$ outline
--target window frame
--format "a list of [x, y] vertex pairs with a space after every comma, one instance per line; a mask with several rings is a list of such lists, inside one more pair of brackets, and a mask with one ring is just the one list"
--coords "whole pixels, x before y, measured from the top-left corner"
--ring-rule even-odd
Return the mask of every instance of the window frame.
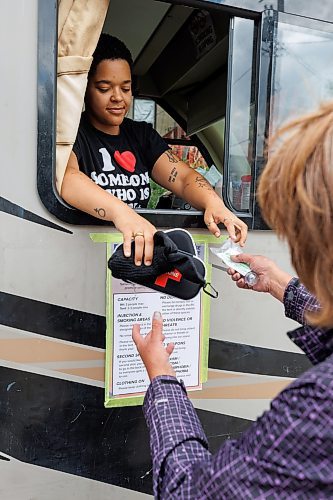
[[[256, 40], [253, 49], [253, 59], [251, 81], [251, 94], [253, 91], [254, 105], [254, 112], [253, 135], [252, 141], [253, 157], [251, 168], [251, 181], [250, 204], [248, 211], [235, 210], [230, 197], [230, 190], [231, 172], [229, 167], [230, 149], [229, 150], [231, 128], [230, 127], [230, 118], [232, 102], [233, 98], [232, 93], [232, 72], [233, 56], [235, 35], [233, 26], [230, 24], [229, 37], [228, 74], [227, 95], [225, 125], [224, 148], [224, 181], [222, 191], [223, 198], [227, 207], [241, 219], [245, 221], [249, 228], [253, 229], [255, 222], [255, 216], [256, 202], [255, 189], [257, 176], [256, 175], [256, 150], [257, 122], [259, 87], [258, 85], [259, 81], [260, 47], [261, 19], [247, 18], [253, 22], [253, 31], [256, 36]], [[262, 227], [261, 220], [259, 230], [267, 227]], [[236, 17], [242, 17], [235, 15], [232, 20]]]

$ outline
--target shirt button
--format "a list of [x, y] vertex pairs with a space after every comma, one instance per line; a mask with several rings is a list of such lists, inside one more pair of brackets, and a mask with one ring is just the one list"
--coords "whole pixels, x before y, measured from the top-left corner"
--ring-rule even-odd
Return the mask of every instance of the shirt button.
[[310, 420], [315, 420], [316, 418], [316, 413], [315, 412], [311, 412], [309, 415]]
[[276, 486], [279, 486], [281, 484], [281, 480], [279, 478], [275, 478], [274, 482]]

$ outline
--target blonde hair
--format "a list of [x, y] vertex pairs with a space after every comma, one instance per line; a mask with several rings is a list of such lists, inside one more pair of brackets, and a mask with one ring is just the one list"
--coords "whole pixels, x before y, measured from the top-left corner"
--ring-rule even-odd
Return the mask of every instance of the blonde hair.
[[261, 177], [258, 190], [258, 197], [264, 218], [280, 237], [287, 240], [291, 253], [292, 262], [302, 283], [315, 294], [321, 305], [321, 310], [317, 313], [308, 314], [307, 318], [314, 324], [329, 327], [333, 326], [333, 101], [322, 105], [317, 111], [294, 120], [280, 129], [274, 138], [272, 143], [275, 147], [278, 139], [284, 138], [283, 143], [271, 155]]

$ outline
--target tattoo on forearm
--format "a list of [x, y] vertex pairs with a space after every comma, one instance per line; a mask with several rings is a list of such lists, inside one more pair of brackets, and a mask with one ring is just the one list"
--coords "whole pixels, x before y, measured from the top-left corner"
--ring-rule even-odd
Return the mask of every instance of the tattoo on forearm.
[[94, 211], [102, 218], [104, 218], [106, 216], [106, 212], [104, 208], [94, 208]]
[[206, 189], [210, 191], [213, 191], [213, 189], [211, 185], [210, 185], [208, 181], [206, 181], [203, 177], [198, 175], [195, 179], [194, 181], [197, 187], [200, 188]]
[[169, 160], [169, 162], [173, 163], [177, 163], [181, 160], [171, 151], [173, 150], [168, 150], [165, 152]]
[[178, 172], [176, 168], [177, 167], [173, 167], [171, 171], [170, 175], [168, 179], [169, 182], [171, 183], [175, 182], [176, 178], [178, 174]]

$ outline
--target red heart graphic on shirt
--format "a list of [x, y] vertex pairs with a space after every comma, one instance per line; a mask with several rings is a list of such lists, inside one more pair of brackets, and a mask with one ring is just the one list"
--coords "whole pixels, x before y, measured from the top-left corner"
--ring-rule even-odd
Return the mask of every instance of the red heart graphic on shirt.
[[133, 172], [135, 171], [136, 159], [133, 153], [129, 151], [124, 151], [126, 152], [121, 153], [117, 150], [114, 154], [114, 157], [118, 164], [123, 168], [129, 172]]

